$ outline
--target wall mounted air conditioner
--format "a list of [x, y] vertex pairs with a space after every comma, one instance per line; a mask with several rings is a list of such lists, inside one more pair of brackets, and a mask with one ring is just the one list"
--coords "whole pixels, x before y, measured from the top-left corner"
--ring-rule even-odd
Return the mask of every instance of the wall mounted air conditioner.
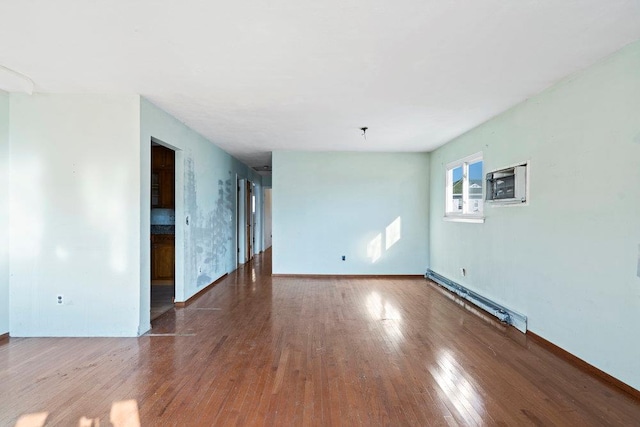
[[528, 199], [528, 185], [527, 180], [528, 176], [528, 163], [527, 163], [493, 171], [486, 174], [486, 201], [498, 204], [526, 203]]

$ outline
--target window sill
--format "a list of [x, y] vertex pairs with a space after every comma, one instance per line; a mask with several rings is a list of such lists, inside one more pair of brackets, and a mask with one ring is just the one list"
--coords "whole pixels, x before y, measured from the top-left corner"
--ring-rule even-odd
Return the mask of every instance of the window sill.
[[453, 222], [472, 223], [484, 223], [485, 221], [485, 217], [483, 216], [470, 216], [472, 215], [463, 216], [457, 215], [459, 216], [449, 215], [448, 215], [443, 217], [444, 222], [445, 221]]

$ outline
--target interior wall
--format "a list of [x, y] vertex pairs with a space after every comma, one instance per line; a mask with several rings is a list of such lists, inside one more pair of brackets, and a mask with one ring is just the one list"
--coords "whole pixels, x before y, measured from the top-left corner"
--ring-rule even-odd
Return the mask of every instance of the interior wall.
[[[634, 43], [602, 62], [532, 98], [433, 152], [431, 158], [430, 262], [433, 270], [457, 281], [528, 316], [530, 330], [634, 387], [640, 390], [640, 344], [637, 327], [640, 310], [640, 192], [640, 43]], [[486, 222], [482, 224], [443, 222], [445, 194], [445, 164], [479, 151], [483, 151], [485, 172], [530, 159], [530, 206], [506, 207], [485, 207]], [[466, 278], [459, 275], [460, 267], [466, 268]]]
[[9, 220], [9, 122], [9, 94], [0, 90], [0, 180], [3, 184], [0, 187], [0, 242], [5, 242], [0, 245], [0, 335], [9, 332]]
[[264, 192], [264, 242], [265, 240], [264, 247], [266, 249], [272, 246], [272, 188], [265, 188]]
[[429, 153], [415, 153], [274, 152], [273, 157], [272, 194], [273, 212], [273, 273], [280, 274], [424, 274], [428, 261]]
[[[260, 175], [169, 114], [142, 97], [140, 104], [140, 134], [142, 198], [139, 205], [142, 212], [139, 232], [142, 241], [149, 241], [150, 227], [149, 221], [150, 201], [150, 141], [151, 136], [178, 150], [183, 170], [176, 169], [176, 274], [181, 274], [184, 285], [183, 289], [176, 288], [176, 302], [185, 301], [202, 289], [225, 274], [234, 270], [236, 263], [236, 174], [241, 178], [248, 179], [255, 183], [257, 192], [262, 192]], [[150, 327], [149, 320], [150, 252], [148, 247], [143, 245], [140, 250], [142, 254], [141, 265], [140, 324], [142, 333]], [[181, 212], [177, 209], [180, 199], [185, 209]], [[256, 239], [256, 250], [260, 250], [260, 240]], [[183, 242], [182, 248], [177, 245], [181, 238]]]
[[[12, 336], [135, 336], [138, 330], [139, 290], [139, 219], [139, 100], [138, 96], [10, 94], [10, 270], [10, 323]], [[58, 304], [57, 295], [63, 295], [63, 304]]]

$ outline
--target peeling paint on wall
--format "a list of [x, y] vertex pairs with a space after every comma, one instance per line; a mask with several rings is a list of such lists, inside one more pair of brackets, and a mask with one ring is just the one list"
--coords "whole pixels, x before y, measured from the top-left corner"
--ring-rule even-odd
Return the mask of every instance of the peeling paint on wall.
[[215, 278], [225, 274], [231, 251], [233, 225], [233, 197], [231, 179], [218, 180], [216, 200], [211, 211], [201, 207], [207, 203], [199, 203], [194, 161], [192, 157], [188, 157], [185, 162], [185, 206], [192, 219], [190, 224], [186, 229], [186, 242], [189, 242], [185, 250], [189, 264], [186, 278], [189, 283], [196, 283], [197, 287], [205, 286], [211, 283]]
[[[225, 273], [224, 269], [226, 264], [226, 254], [230, 251], [232, 212], [230, 208], [225, 201], [231, 190], [230, 185], [230, 180], [226, 180], [226, 183], [218, 179], [218, 192], [214, 210], [208, 213], [206, 224], [206, 228], [202, 230], [202, 235], [207, 235], [213, 237], [204, 240], [205, 254], [204, 263], [210, 265], [216, 276], [218, 276]], [[198, 286], [201, 286], [200, 277], [198, 281]]]
[[[141, 102], [141, 143], [146, 145], [151, 138], [157, 138], [181, 151], [180, 171], [176, 181], [180, 186], [176, 191], [176, 196], [181, 198], [180, 217], [176, 217], [176, 233], [183, 233], [175, 241], [183, 240], [183, 246], [176, 249], [176, 273], [181, 275], [183, 292], [179, 297], [186, 300], [220, 277], [236, 268], [235, 236], [237, 231], [235, 207], [236, 201], [236, 176], [256, 183], [258, 195], [261, 187], [261, 177], [250, 168], [142, 97]], [[148, 325], [148, 283], [143, 283], [141, 296], [140, 324]], [[261, 228], [260, 200], [257, 195], [256, 231]], [[142, 257], [145, 262], [150, 262], [150, 255], [144, 247]], [[256, 249], [260, 248], [258, 238]]]

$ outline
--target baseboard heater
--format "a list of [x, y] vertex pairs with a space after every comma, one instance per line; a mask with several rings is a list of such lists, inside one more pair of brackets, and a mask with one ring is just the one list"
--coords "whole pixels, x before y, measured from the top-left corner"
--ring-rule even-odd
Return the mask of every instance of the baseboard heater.
[[499, 319], [500, 321], [513, 326], [525, 334], [527, 330], [527, 317], [523, 315], [494, 302], [487, 298], [437, 273], [430, 269], [428, 269], [424, 277], [429, 279], [448, 290], [465, 299]]

